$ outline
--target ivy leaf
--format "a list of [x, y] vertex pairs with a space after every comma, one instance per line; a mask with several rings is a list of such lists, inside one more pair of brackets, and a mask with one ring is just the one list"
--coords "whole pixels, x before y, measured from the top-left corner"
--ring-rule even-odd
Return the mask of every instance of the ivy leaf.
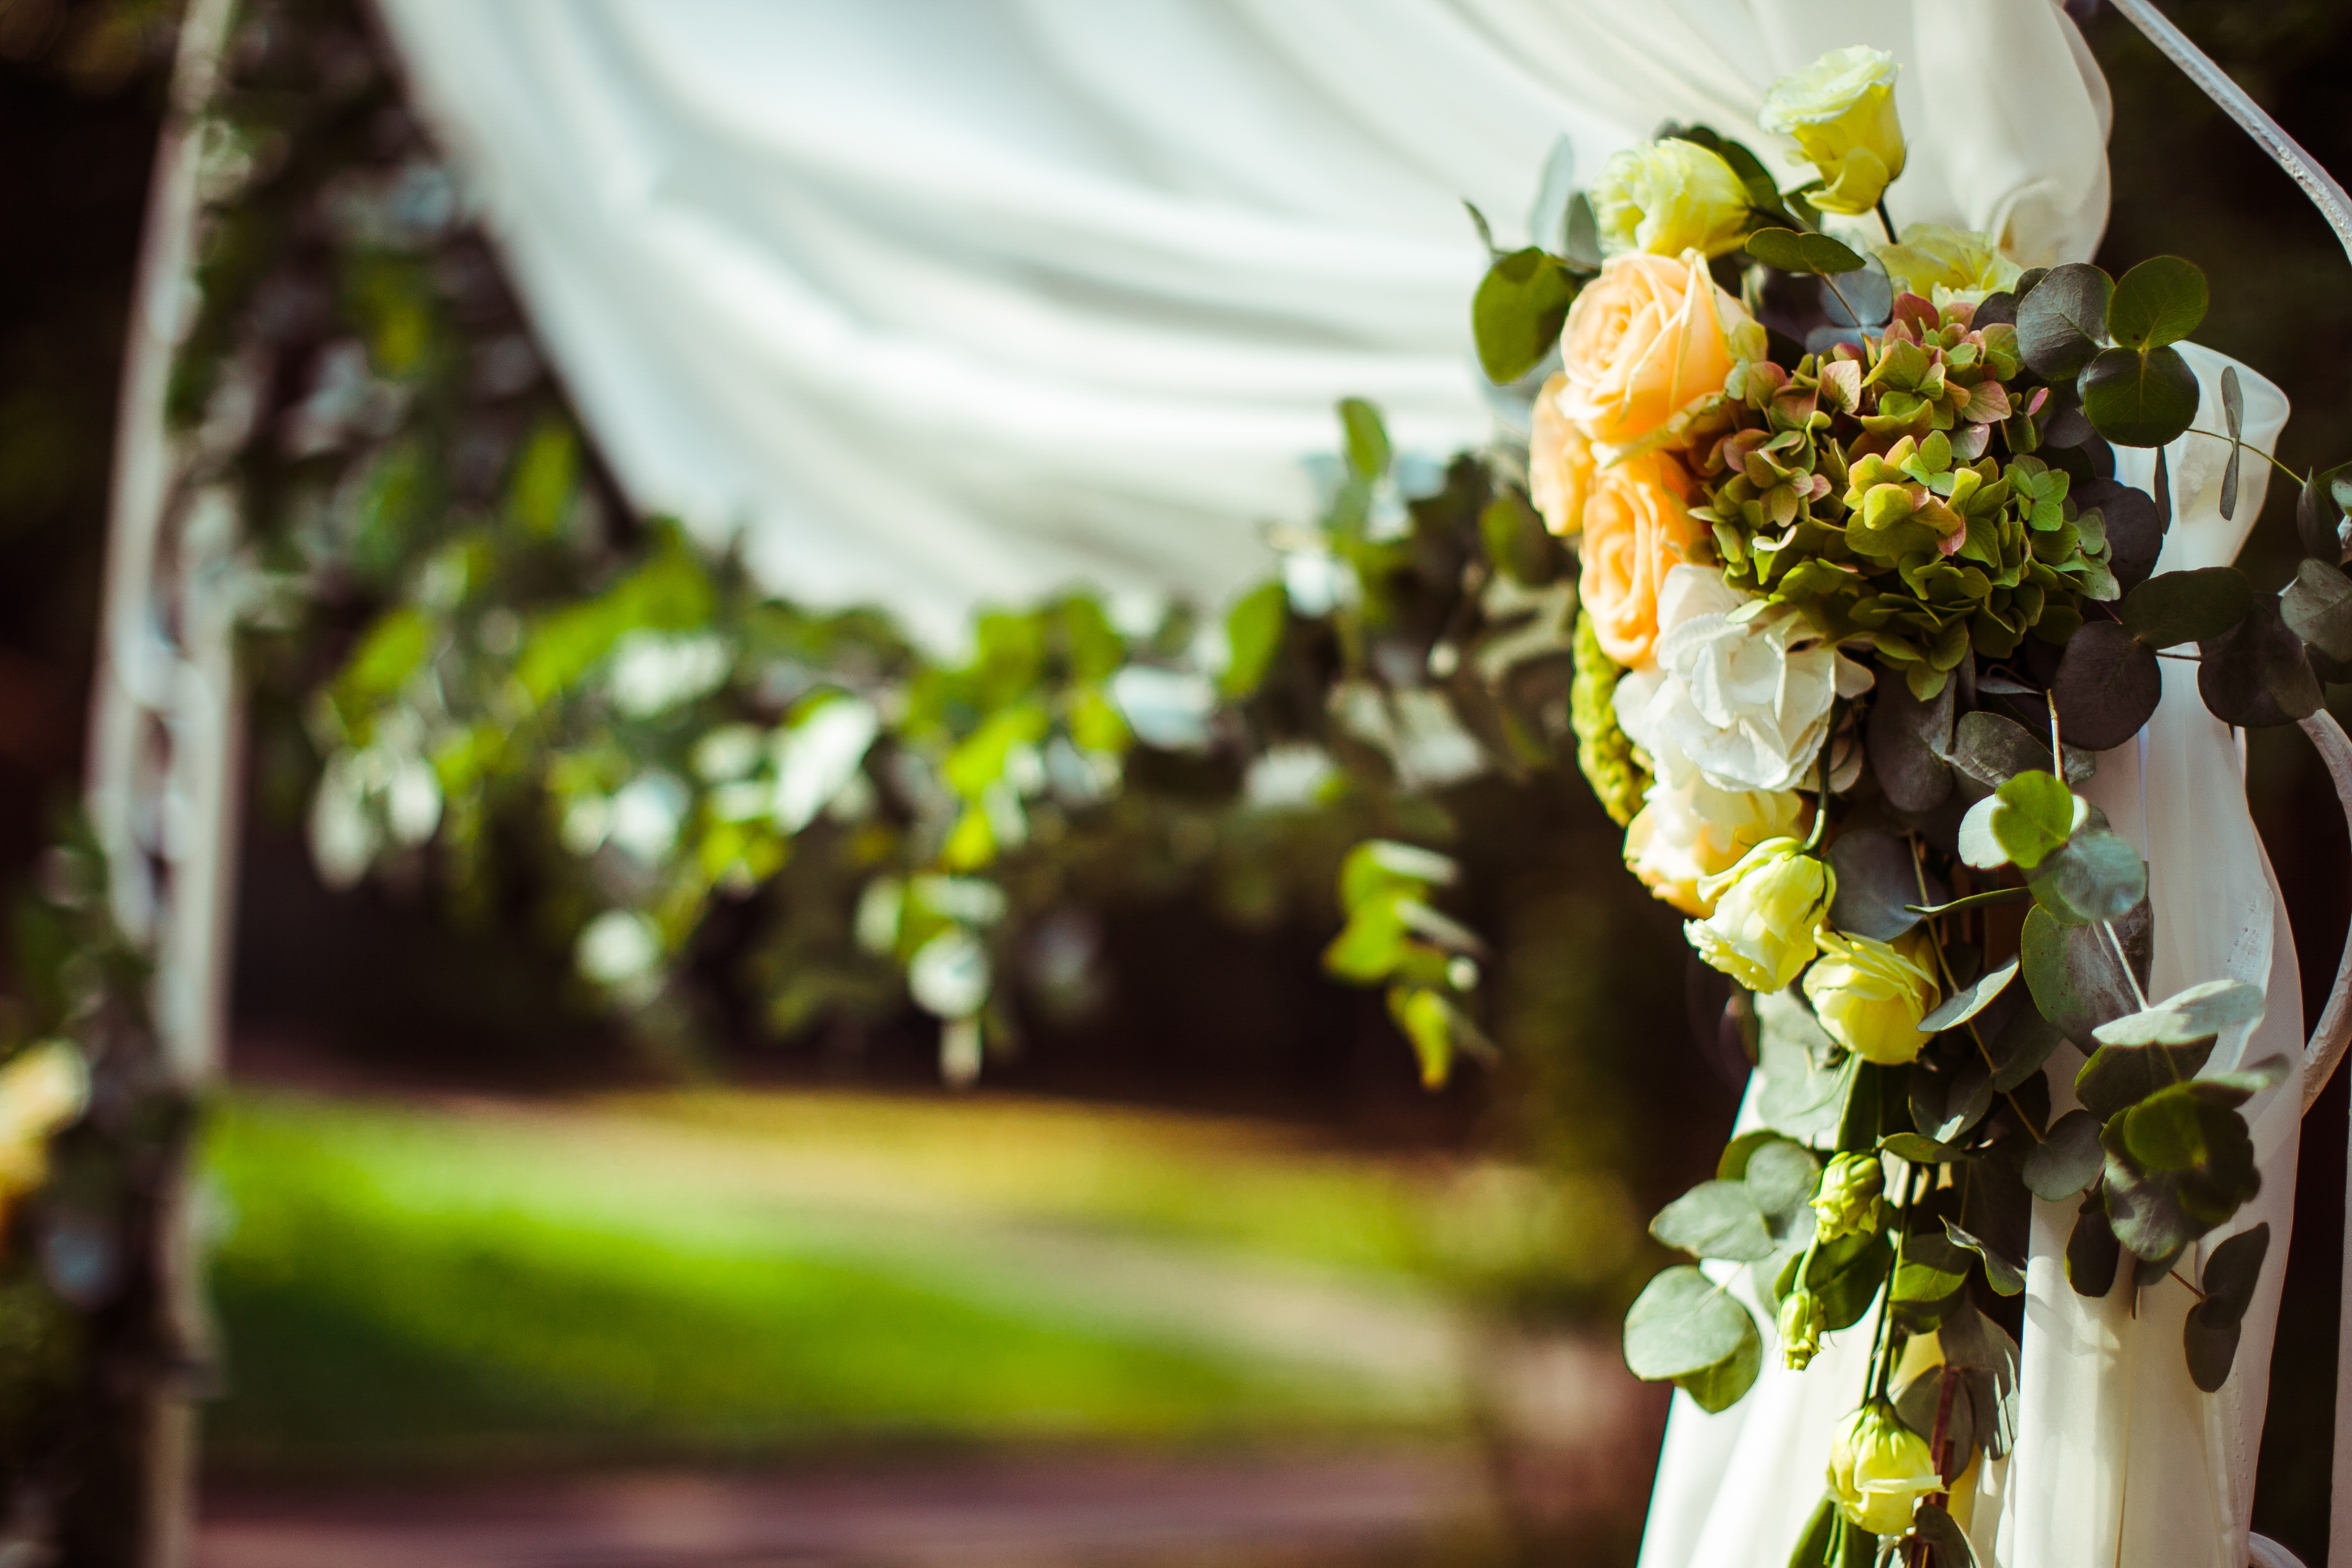
[[1761, 1363], [1761, 1338], [1747, 1310], [1693, 1265], [1682, 1265], [1663, 1271], [1650, 1281], [1629, 1310], [1624, 1329], [1624, 1355], [1629, 1371], [1646, 1381], [1673, 1381], [1712, 1414], [1733, 1405], [1752, 1384]]
[[1863, 257], [1828, 236], [1775, 227], [1759, 230], [1748, 237], [1746, 247], [1748, 255], [1780, 270], [1799, 274], [1835, 275], [1861, 270], [1866, 264]]
[[2209, 299], [2208, 284], [2201, 268], [2182, 258], [2167, 255], [2149, 258], [2130, 268], [2116, 283], [2107, 313], [2108, 332], [2116, 342], [2133, 350], [2155, 349], [2183, 340], [2192, 333], [2207, 313]]
[[2066, 844], [2077, 823], [2077, 798], [2056, 775], [2038, 770], [2019, 773], [2001, 784], [1995, 792], [1996, 805], [1990, 815], [1990, 830], [2011, 863], [2029, 872]]
[[2095, 827], [2076, 835], [2028, 876], [2038, 905], [2069, 925], [2116, 920], [2130, 910], [2147, 895], [2147, 872], [2137, 847], [2111, 831]]
[[1946, 890], [1937, 878], [1927, 878], [1927, 892], [1924, 900], [1920, 892], [1921, 875], [1907, 840], [1874, 829], [1858, 828], [1841, 833], [1823, 856], [1837, 879], [1829, 918], [1836, 930], [1887, 942], [1913, 929], [1921, 918], [1907, 911], [1906, 905], [1939, 903]]
[[1746, 1183], [1717, 1180], [1703, 1183], [1669, 1204], [1650, 1224], [1650, 1235], [1664, 1245], [1701, 1257], [1744, 1262], [1760, 1260], [1775, 1251], [1775, 1243]]
[[2167, 573], [2148, 578], [2126, 595], [2120, 607], [2123, 626], [2150, 648], [2165, 648], [2189, 642], [2200, 642], [2221, 636], [2242, 621], [2252, 603], [2252, 589], [2242, 573], [2227, 566]]
[[2306, 559], [2299, 565], [2296, 579], [2281, 595], [2281, 616], [2289, 629], [2336, 661], [2352, 660], [2352, 580], [2338, 567], [2320, 559]]
[[2100, 435], [2114, 445], [2144, 447], [2163, 447], [2179, 437], [2194, 421], [2201, 399], [2197, 376], [2179, 352], [2167, 346], [2143, 350], [2118, 347], [2101, 351], [2082, 372], [2078, 380], [2083, 407]]
[[2162, 694], [2162, 675], [2154, 650], [2118, 623], [2089, 620], [2069, 638], [2050, 690], [2064, 732], [2074, 742], [2095, 752], [2126, 744], [2152, 716]]
[[1483, 370], [1497, 384], [1512, 383], [1541, 363], [1553, 348], [1579, 286], [1574, 277], [1554, 258], [1537, 247], [1505, 255], [1495, 261], [1477, 289], [1472, 306], [1474, 333]]
[[2066, 1114], [2052, 1125], [2042, 1142], [2029, 1150], [2019, 1165], [2022, 1181], [2036, 1198], [2051, 1202], [2062, 1201], [2081, 1193], [2097, 1180], [2104, 1165], [2105, 1152], [2100, 1142], [2101, 1120], [2087, 1110], [2076, 1110]]
[[2115, 285], [2105, 272], [2088, 264], [2072, 263], [2051, 269], [2019, 302], [2017, 322], [2019, 348], [2031, 369], [2054, 384], [2079, 374], [2107, 341], [2107, 314]]
[[2241, 1335], [2242, 1319], [2251, 1302], [2270, 1239], [2266, 1221], [2221, 1242], [2207, 1258], [2203, 1279], [2204, 1299], [2188, 1313], [2184, 1327], [2184, 1351], [2193, 1383], [2204, 1393], [2217, 1392], [2228, 1380]]
[[2200, 644], [2199, 689], [2210, 711], [2225, 722], [2248, 728], [2295, 722], [2318, 710], [2325, 697], [2301, 637], [2286, 626], [2278, 595], [2256, 595], [2245, 618], [2228, 633]]

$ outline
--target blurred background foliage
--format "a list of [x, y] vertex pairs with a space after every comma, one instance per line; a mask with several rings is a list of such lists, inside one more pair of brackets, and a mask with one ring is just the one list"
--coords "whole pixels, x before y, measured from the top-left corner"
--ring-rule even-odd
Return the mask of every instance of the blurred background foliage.
[[[1484, 467], [1379, 458], [1329, 472], [1330, 515], [1285, 535], [1286, 594], [1223, 617], [1080, 598], [982, 621], [970, 662], [926, 660], [877, 616], [798, 611], [621, 500], [549, 372], [455, 181], [404, 105], [373, 24], [355, 0], [252, 0], [234, 37], [222, 123], [206, 133], [202, 318], [174, 389], [175, 417], [249, 521], [250, 795], [236, 948], [236, 1055], [260, 1076], [351, 1070], [369, 1081], [563, 1097], [542, 1127], [436, 1105], [367, 1108], [263, 1089], [233, 1090], [208, 1144], [222, 1202], [219, 1293], [232, 1388], [215, 1427], [227, 1464], [415, 1464], [492, 1432], [514, 1453], [731, 1452], [791, 1439], [780, 1412], [871, 1433], [1005, 1432], [1043, 1409], [1059, 1434], [1209, 1434], [1241, 1413], [1265, 1431], [1444, 1426], [1475, 1417], [1425, 1383], [1185, 1331], [1040, 1271], [941, 1258], [940, 1226], [1055, 1227], [1343, 1272], [1529, 1322], [1610, 1321], [1647, 1263], [1633, 1216], [1686, 1183], [1727, 1126], [1739, 1069], [1686, 984], [1675, 921], [1619, 869], [1616, 835], [1558, 747], [1563, 660], [1541, 638], [1549, 542], [1517, 531]], [[0, 0], [0, 177], [12, 199], [0, 310], [0, 870], [27, 888], [76, 788], [124, 318], [171, 45], [167, 0]], [[2295, 467], [2341, 460], [2351, 396], [2336, 371], [2352, 320], [2340, 249], [2292, 185], [2117, 17], [2084, 17], [2116, 100], [2110, 271], [2162, 250], [2189, 255], [2213, 280], [2205, 340], [2273, 376], [2295, 403], [2280, 455]], [[1372, 834], [1444, 848], [1462, 874], [1433, 900], [1488, 944], [1474, 987], [1432, 941], [1425, 985], [1499, 1047], [1430, 1090], [1382, 996], [1322, 974], [1342, 856]], [[2347, 1091], [2338, 1082], [2311, 1117], [2258, 1508], [2262, 1527], [2315, 1561], [2324, 1551]], [[2167, 9], [2330, 168], [2352, 170], [2352, 16], [2326, 1], [2181, 0]], [[2333, 792], [2297, 734], [2254, 734], [2250, 787], [2297, 921], [2309, 1012], [2325, 993], [2352, 896]], [[1075, 1124], [1010, 1099], [932, 1108], [946, 1034], [949, 1070], [1007, 1093], [1251, 1119], [1116, 1122], [1118, 1152], [1070, 1174]], [[615, 1146], [688, 1136], [733, 1152], [678, 1187], [637, 1191], [598, 1175]], [[678, 1324], [761, 1349], [720, 1385], [643, 1357]], [[973, 1187], [886, 1226], [811, 1194], [855, 1164], [862, 1193]], [[2263, 587], [2294, 561], [2287, 499], [2274, 488], [2245, 560]], [[778, 1149], [821, 1167], [845, 1125], [889, 1158], [778, 1175]], [[37, 942], [19, 953], [11, 988], [33, 998], [55, 979]], [[54, 1280], [16, 1261], [11, 1301], [55, 1303]], [[860, 734], [882, 735], [862, 767], [807, 772]]]

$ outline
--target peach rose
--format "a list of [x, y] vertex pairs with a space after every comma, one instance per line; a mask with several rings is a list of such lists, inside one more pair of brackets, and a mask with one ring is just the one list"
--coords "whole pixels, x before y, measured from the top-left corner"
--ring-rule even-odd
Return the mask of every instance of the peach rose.
[[1713, 283], [1701, 253], [1689, 249], [1679, 259], [1634, 251], [1613, 256], [1577, 297], [1567, 316], [1561, 341], [1566, 386], [1559, 400], [1562, 410], [1594, 442], [1621, 446], [1652, 434], [1696, 402], [1721, 391], [1734, 361], [1730, 333], [1749, 320], [1742, 305]]
[[1584, 613], [1592, 616], [1596, 639], [1612, 660], [1631, 669], [1648, 662], [1658, 630], [1658, 595], [1669, 571], [1676, 565], [1707, 560], [1705, 526], [1690, 515], [1688, 504], [1696, 488], [1679, 460], [1669, 453], [1656, 452], [1629, 456], [1593, 472], [1591, 496], [1585, 506], [1579, 593]]
[[1582, 529], [1584, 506], [1591, 492], [1593, 470], [1590, 444], [1560, 407], [1560, 395], [1566, 385], [1565, 378], [1557, 374], [1548, 380], [1534, 404], [1529, 456], [1529, 491], [1531, 500], [1551, 532], [1559, 535], [1573, 534]]

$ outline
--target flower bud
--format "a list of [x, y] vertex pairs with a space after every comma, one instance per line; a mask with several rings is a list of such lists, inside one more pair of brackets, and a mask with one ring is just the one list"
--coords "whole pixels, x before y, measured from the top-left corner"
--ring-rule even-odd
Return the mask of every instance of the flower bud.
[[1916, 1501], [1921, 1497], [1942, 1489], [1943, 1484], [1926, 1440], [1904, 1425], [1889, 1402], [1878, 1397], [1853, 1414], [1834, 1436], [1828, 1473], [1829, 1489], [1842, 1514], [1855, 1524], [1880, 1536], [1899, 1536], [1909, 1529]]
[[1884, 1165], [1876, 1154], [1839, 1153], [1822, 1172], [1816, 1194], [1811, 1201], [1816, 1216], [1818, 1243], [1824, 1245], [1848, 1235], [1874, 1233], [1883, 1226]]
[[1892, 93], [1899, 67], [1892, 55], [1863, 45], [1832, 51], [1776, 82], [1757, 118], [1766, 132], [1794, 138], [1803, 157], [1817, 168], [1826, 185], [1809, 198], [1821, 212], [1846, 216], [1868, 214], [1906, 164], [1906, 147]]
[[1818, 1298], [1801, 1286], [1781, 1303], [1777, 1321], [1786, 1366], [1791, 1370], [1802, 1371], [1820, 1351], [1820, 1338], [1825, 1328], [1825, 1311]]
[[1822, 957], [1805, 974], [1804, 992], [1823, 1028], [1839, 1045], [1869, 1061], [1888, 1067], [1911, 1062], [1930, 1037], [1916, 1026], [1937, 1004], [1939, 992], [1925, 963], [1933, 960], [1923, 944], [1930, 940], [1923, 931], [1893, 944], [1825, 931], [1818, 938]]
[[1635, 250], [1673, 258], [1695, 248], [1712, 258], [1742, 247], [1750, 204], [1746, 187], [1727, 161], [1717, 153], [1690, 141], [1670, 138], [1621, 151], [1611, 157], [1591, 192], [1602, 248], [1609, 253]]
[[1715, 905], [1708, 919], [1685, 923], [1685, 934], [1702, 959], [1753, 992], [1780, 991], [1793, 983], [1813, 955], [1815, 943], [1835, 888], [1834, 876], [1822, 859], [1805, 853], [1795, 837], [1778, 837], [1758, 845], [1727, 871], [1700, 881], [1700, 896]]

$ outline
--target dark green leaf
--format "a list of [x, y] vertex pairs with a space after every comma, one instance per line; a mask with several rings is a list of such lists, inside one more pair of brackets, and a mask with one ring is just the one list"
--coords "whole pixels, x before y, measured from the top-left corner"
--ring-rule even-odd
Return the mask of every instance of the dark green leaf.
[[2019, 1165], [2025, 1184], [2038, 1199], [2052, 1202], [2063, 1201], [2085, 1190], [2098, 1178], [2105, 1157], [2100, 1141], [2101, 1121], [2087, 1110], [2078, 1110], [2066, 1114], [2052, 1125], [2042, 1142], [2032, 1147]]
[[1588, 193], [1578, 191], [1572, 195], [1567, 207], [1563, 255], [1571, 266], [1582, 272], [1598, 273], [1603, 260], [1598, 231], [1597, 217]]
[[1387, 473], [1391, 458], [1391, 445], [1381, 415], [1375, 406], [1363, 399], [1349, 397], [1340, 400], [1337, 409], [1345, 433], [1349, 464], [1357, 475], [1367, 481], [1376, 480]]
[[2113, 1287], [2120, 1258], [2120, 1247], [2105, 1214], [2097, 1206], [2095, 1194], [2084, 1205], [2070, 1234], [2066, 1248], [2066, 1271], [2071, 1287], [2079, 1294], [2093, 1299], [2105, 1298]]
[[2165, 1087], [2110, 1120], [2101, 1134], [2106, 1157], [2103, 1189], [2116, 1239], [2143, 1260], [2170, 1259], [2260, 1192], [2261, 1181], [2247, 1125], [2238, 1109], [2250, 1095], [2242, 1088], [2211, 1080], [2196, 1080]]
[[2186, 1045], [2102, 1045], [2076, 1074], [2076, 1095], [2087, 1110], [2104, 1121], [2166, 1087], [2189, 1080], [2210, 1057], [2213, 1042], [2210, 1037]]
[[[1906, 906], [1921, 902], [1921, 875], [1907, 840], [1872, 829], [1853, 829], [1842, 834], [1829, 846], [1824, 858], [1836, 877], [1835, 891], [1830, 913], [1831, 923], [1839, 931], [1884, 942], [1893, 940], [1917, 925], [1919, 917], [1907, 911]], [[1927, 881], [1927, 901], [1935, 901], [1945, 891], [1938, 879]]]
[[[2232, 520], [2236, 510], [2243, 448], [2233, 444], [2224, 467], [2219, 499], [2219, 514], [2226, 521]], [[2234, 369], [2225, 370], [2225, 375], [2234, 375]]]
[[[1833, 1331], [1852, 1326], [1865, 1315], [1885, 1280], [1894, 1255], [1893, 1246], [1884, 1232], [1843, 1236], [1815, 1249], [1804, 1282], [1822, 1306], [1825, 1328]], [[1776, 1283], [1776, 1298], [1784, 1300], [1795, 1287], [1797, 1271], [1803, 1259], [1801, 1255], [1791, 1255]]]
[[1823, 278], [1819, 284], [1822, 309], [1832, 327], [1876, 329], [1885, 325], [1890, 318], [1894, 298], [1893, 285], [1882, 265], [1873, 258], [1860, 270], [1843, 271], [1838, 279]]
[[1935, 698], [1923, 701], [1912, 695], [1906, 681], [1883, 681], [1873, 698], [1867, 722], [1866, 742], [1872, 773], [1897, 811], [1926, 812], [1943, 803], [1952, 788], [1951, 770], [1944, 756], [1952, 747], [1957, 682], [1945, 680]]
[[2087, 264], [2072, 263], [2052, 269], [2020, 299], [2017, 324], [2019, 347], [2031, 369], [2054, 384], [2081, 372], [2107, 339], [2106, 319], [2114, 285], [2105, 273]]
[[2136, 847], [2112, 832], [2102, 828], [2085, 828], [2035, 868], [2029, 879], [2038, 903], [2054, 918], [2070, 924], [2119, 919], [2147, 895], [2147, 869]]
[[2221, 381], [2226, 430], [2233, 443], [2242, 438], [2243, 432], [2243, 397], [2242, 384], [2235, 365], [2224, 365]]
[[2124, 626], [2111, 621], [2086, 621], [2068, 641], [2052, 685], [2051, 696], [2068, 742], [2099, 752], [2127, 742], [2153, 714], [2162, 693], [2162, 675], [2154, 650], [2133, 637]]
[[2252, 589], [2242, 574], [2229, 566], [2171, 572], [2148, 578], [2126, 595], [2120, 607], [2123, 626], [2141, 642], [2155, 649], [2221, 637], [2244, 618], [2252, 601]]
[[2018, 973], [2019, 964], [2014, 959], [1954, 992], [1920, 1021], [1918, 1030], [1930, 1035], [1958, 1026], [1979, 1014], [2006, 989]]
[[2227, 723], [2248, 728], [2294, 722], [2318, 710], [2324, 695], [2301, 638], [2285, 625], [2278, 595], [2256, 594], [2245, 618], [2229, 633], [2200, 644], [2199, 689], [2210, 711]]
[[1748, 253], [1772, 267], [1790, 273], [1840, 274], [1862, 269], [1865, 265], [1864, 258], [1828, 236], [1781, 228], [1766, 228], [1750, 235], [1747, 243]]
[[2164, 446], [2178, 438], [2194, 422], [2201, 397], [2194, 373], [2176, 349], [2160, 347], [2144, 351], [2116, 347], [2100, 352], [2082, 372], [2078, 383], [2084, 409], [2100, 436], [2115, 445], [2145, 447]]
[[2053, 772], [2051, 753], [2047, 742], [2011, 718], [1980, 709], [1961, 716], [1955, 725], [1947, 762], [1987, 787], [1997, 787], [2021, 773], [2032, 771]]
[[2044, 1018], [2029, 998], [2011, 1011], [2009, 1020], [1990, 1045], [1996, 1066], [1992, 1081], [1997, 1091], [2011, 1091], [2039, 1071], [2063, 1038], [2059, 1030]]
[[2265, 1221], [2218, 1244], [2207, 1258], [2200, 1284], [2210, 1307], [2231, 1319], [2241, 1318], [2250, 1309], [2270, 1240], [2270, 1228]]
[[1945, 1224], [1948, 1238], [1955, 1245], [1977, 1254], [1982, 1261], [1988, 1283], [1997, 1294], [2014, 1297], [2021, 1292], [2024, 1283], [2024, 1261], [2001, 1255], [1984, 1241], [1946, 1220]]
[[2158, 348], [2187, 338], [2202, 320], [2208, 308], [2208, 286], [2202, 270], [2182, 258], [2161, 255], [2136, 265], [2116, 282], [2107, 314], [2108, 331], [2116, 342], [2131, 349]]
[[1692, 1189], [1663, 1209], [1650, 1224], [1650, 1235], [1664, 1245], [1701, 1257], [1738, 1261], [1756, 1261], [1770, 1256], [1776, 1246], [1745, 1182], [1709, 1181]]
[[1624, 1337], [1625, 1363], [1635, 1375], [1650, 1381], [1675, 1381], [1690, 1391], [1711, 1412], [1727, 1408], [1746, 1391], [1738, 1377], [1743, 1368], [1750, 1384], [1760, 1361], [1760, 1337], [1747, 1310], [1693, 1265], [1664, 1269], [1647, 1285], [1628, 1311]]
[[2160, 556], [2167, 522], [2154, 500], [2146, 490], [2102, 479], [2084, 484], [2078, 483], [2069, 491], [2081, 511], [2099, 510], [2108, 543], [2108, 565], [2122, 590], [2127, 592], [2149, 576]]
[[2317, 559], [2305, 559], [2299, 566], [2296, 579], [2283, 594], [2280, 605], [2283, 621], [2296, 635], [2336, 661], [2352, 660], [2352, 579], [2336, 566]]
[[1498, 384], [1512, 383], [1541, 363], [1553, 349], [1579, 285], [1558, 260], [1536, 247], [1500, 257], [1491, 267], [1472, 301], [1474, 333], [1483, 368], [1489, 379]]
[[1914, 1125], [1931, 1144], [1953, 1148], [1983, 1117], [1990, 1107], [1992, 1093], [1990, 1071], [1980, 1058], [1971, 1056], [1948, 1070], [1939, 1070], [1929, 1058], [1913, 1063], [1909, 1072], [1909, 1094]]
[[1911, 1532], [1928, 1544], [1932, 1568], [1978, 1568], [1978, 1561], [1968, 1537], [1949, 1513], [1941, 1506], [1922, 1500], [1914, 1510]]
[[1882, 1152], [1914, 1163], [1924, 1164], [1946, 1163], [1967, 1158], [1965, 1151], [1915, 1131], [1898, 1131], [1882, 1138], [1879, 1147]]
[[[2037, 1008], [2065, 1037], [2079, 1043], [2092, 1041], [2096, 1026], [2138, 1009], [2139, 1002], [2129, 978], [2110, 948], [2101, 925], [2062, 925], [2038, 906], [2027, 914], [2021, 938], [2021, 969]], [[2115, 922], [2141, 984], [2145, 984], [2151, 947], [2152, 917], [2145, 902], [2124, 920]]]
[[2217, 1393], [2228, 1381], [2242, 1332], [2242, 1318], [2218, 1309], [2210, 1299], [2191, 1308], [2184, 1319], [2183, 1338], [2186, 1363], [2194, 1385], [2206, 1394]]
[[1843, 1519], [1832, 1497], [1825, 1495], [1808, 1520], [1788, 1561], [1787, 1568], [1844, 1568], [1835, 1550], [1843, 1533]]
[[1952, 1315], [1939, 1330], [1938, 1338], [1947, 1363], [1965, 1369], [1969, 1384], [1976, 1438], [1989, 1457], [1997, 1459], [2005, 1456], [2016, 1439], [2019, 1410], [2020, 1349], [2002, 1328], [1969, 1305]]

